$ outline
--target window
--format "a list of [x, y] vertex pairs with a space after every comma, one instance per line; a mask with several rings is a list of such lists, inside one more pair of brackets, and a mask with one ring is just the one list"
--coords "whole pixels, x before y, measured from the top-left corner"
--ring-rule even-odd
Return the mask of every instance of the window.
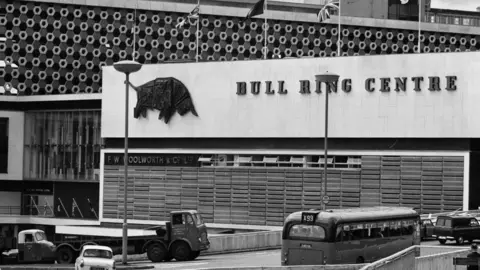
[[83, 111], [49, 111], [29, 112], [25, 113], [24, 178], [28, 180], [33, 180], [37, 179], [46, 180], [70, 180], [95, 181], [99, 179], [100, 157], [100, 151], [104, 144], [104, 139], [101, 138], [101, 115], [99, 110], [93, 111]]
[[111, 259], [113, 256], [112, 252], [108, 251], [110, 250], [94, 249], [86, 249], [84, 252], [83, 257], [89, 257], [100, 258]]
[[419, 21], [418, 20], [419, 7], [418, 2], [420, 0], [410, 0], [407, 4], [403, 4], [398, 0], [389, 0], [388, 3], [388, 19], [397, 20]]
[[29, 243], [33, 242], [33, 238], [32, 234], [25, 234], [25, 243]]
[[172, 214], [172, 218], [173, 224], [171, 225], [179, 225], [184, 224], [183, 215], [184, 214], [174, 214], [173, 216]]
[[0, 173], [8, 173], [8, 135], [9, 131], [8, 129], [9, 119], [7, 118], [0, 118]]
[[319, 240], [324, 240], [325, 238], [325, 231], [323, 227], [316, 225], [310, 225], [296, 224], [291, 227], [289, 233], [289, 237], [293, 239], [295, 238], [299, 238]]
[[37, 232], [36, 234], [35, 232], [35, 237], [36, 241], [40, 241], [47, 240], [47, 238], [44, 232]]
[[470, 222], [470, 226], [479, 226], [479, 224], [477, 220], [475, 219], [471, 219]]

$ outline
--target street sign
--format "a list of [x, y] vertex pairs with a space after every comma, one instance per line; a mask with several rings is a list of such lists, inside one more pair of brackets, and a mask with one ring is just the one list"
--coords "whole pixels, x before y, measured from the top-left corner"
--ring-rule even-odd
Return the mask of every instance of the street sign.
[[324, 204], [328, 204], [329, 202], [329, 196], [323, 196], [322, 201]]

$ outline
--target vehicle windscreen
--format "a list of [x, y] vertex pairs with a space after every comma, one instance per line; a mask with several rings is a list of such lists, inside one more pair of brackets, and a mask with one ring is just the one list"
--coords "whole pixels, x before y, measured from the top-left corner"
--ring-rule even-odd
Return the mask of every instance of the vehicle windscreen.
[[200, 214], [196, 213], [197, 214], [193, 214], [194, 222], [195, 220], [196, 225], [200, 225], [204, 223], [203, 222], [202, 218]]
[[320, 241], [325, 239], [326, 237], [325, 229], [322, 227], [318, 225], [317, 225], [296, 224], [291, 226], [288, 234], [288, 238], [291, 239], [306, 239]]
[[113, 253], [107, 250], [97, 249], [88, 249], [84, 251], [83, 257], [101, 258], [110, 259], [113, 257]]
[[36, 241], [48, 240], [47, 239], [47, 238], [44, 232], [37, 232], [36, 231], [35, 236]]

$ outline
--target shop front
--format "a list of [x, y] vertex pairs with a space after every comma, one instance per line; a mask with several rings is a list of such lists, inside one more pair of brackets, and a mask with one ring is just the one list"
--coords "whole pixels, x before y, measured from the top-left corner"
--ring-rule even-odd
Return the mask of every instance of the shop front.
[[[326, 193], [329, 197], [328, 208], [386, 205], [402, 205], [412, 207], [423, 213], [441, 212], [471, 207], [474, 198], [470, 196], [470, 166], [471, 140], [480, 137], [480, 126], [473, 116], [480, 112], [475, 102], [480, 94], [474, 89], [480, 79], [473, 74], [480, 63], [480, 53], [451, 53], [443, 54], [373, 56], [200, 63], [145, 65], [139, 72], [132, 74], [129, 101], [129, 133], [130, 143], [128, 197], [128, 218], [141, 221], [165, 219], [169, 210], [198, 209], [209, 222], [266, 225], [279, 225], [290, 212], [321, 207], [323, 174], [325, 163], [324, 149], [325, 93], [329, 92], [329, 153], [327, 157]], [[123, 147], [125, 104], [124, 75], [107, 66], [103, 71], [102, 132], [106, 145], [101, 154], [100, 167], [100, 220], [118, 222], [123, 216]], [[328, 84], [315, 82], [315, 75], [329, 72], [340, 76], [337, 83]]]

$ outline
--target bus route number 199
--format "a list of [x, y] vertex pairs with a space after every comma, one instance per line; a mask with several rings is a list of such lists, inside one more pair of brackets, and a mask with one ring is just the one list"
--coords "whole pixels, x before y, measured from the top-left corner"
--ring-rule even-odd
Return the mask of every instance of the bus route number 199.
[[316, 213], [302, 213], [301, 223], [314, 224], [315, 222], [316, 217]]

